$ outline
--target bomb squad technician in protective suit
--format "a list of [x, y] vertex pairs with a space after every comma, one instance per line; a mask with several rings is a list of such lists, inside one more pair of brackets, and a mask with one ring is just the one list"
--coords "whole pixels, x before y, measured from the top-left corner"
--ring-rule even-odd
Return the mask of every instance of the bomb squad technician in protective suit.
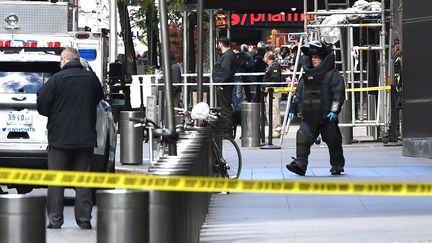
[[310, 153], [310, 148], [320, 134], [327, 145], [329, 150], [331, 167], [330, 171], [332, 175], [340, 175], [344, 170], [345, 160], [343, 154], [341, 133], [338, 124], [338, 115], [344, 102], [345, 94], [345, 86], [343, 78], [340, 74], [334, 67], [335, 61], [335, 57], [330, 48], [324, 42], [318, 41], [312, 41], [302, 46], [300, 50], [304, 53], [303, 64], [304, 74], [300, 80], [289, 111], [289, 117], [292, 121], [298, 113], [302, 114], [300, 126], [296, 136], [296, 158], [290, 163], [286, 165], [288, 170], [299, 175], [304, 176], [306, 172], [308, 163], [308, 157]]

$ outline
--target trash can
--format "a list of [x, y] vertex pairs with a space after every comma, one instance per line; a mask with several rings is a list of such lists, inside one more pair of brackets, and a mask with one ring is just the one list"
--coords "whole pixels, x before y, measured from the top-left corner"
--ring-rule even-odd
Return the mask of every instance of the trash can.
[[242, 131], [241, 140], [241, 147], [260, 147], [260, 139], [259, 135], [260, 129], [260, 103], [248, 102], [243, 102], [241, 110], [241, 127]]
[[97, 192], [97, 206], [98, 210], [97, 215], [97, 243], [116, 243], [121, 242], [136, 243], [149, 242], [149, 192], [145, 191], [131, 190], [103, 190]]
[[141, 111], [121, 111], [120, 114], [120, 160], [121, 164], [142, 164], [143, 160], [143, 137], [144, 127], [134, 127], [135, 122], [129, 121], [129, 118], [143, 118], [145, 114]]
[[33, 196], [17, 194], [0, 195], [0, 242], [29, 243], [46, 243], [46, 196]]

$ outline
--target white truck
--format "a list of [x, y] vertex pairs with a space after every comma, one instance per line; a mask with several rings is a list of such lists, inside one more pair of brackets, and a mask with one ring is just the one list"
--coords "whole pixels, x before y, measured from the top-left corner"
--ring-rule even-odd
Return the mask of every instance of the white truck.
[[[83, 63], [87, 68], [93, 70], [99, 78], [107, 96], [107, 88], [108, 42], [106, 33], [100, 32], [68, 31], [68, 5], [64, 3], [39, 2], [34, 3], [15, 1], [1, 1], [0, 6], [0, 21], [4, 20], [4, 23], [0, 24], [0, 167], [31, 168], [47, 168], [47, 118], [38, 114], [36, 107], [36, 92], [52, 75], [60, 70], [60, 53], [66, 47], [73, 47], [78, 49]], [[93, 171], [114, 171], [115, 154], [117, 141], [117, 127], [113, 119], [111, 106], [103, 99], [97, 107], [97, 140], [98, 146], [94, 149], [95, 159]], [[31, 190], [33, 186], [8, 185], [16, 188], [19, 193], [24, 193]], [[50, 21], [39, 21], [41, 12], [46, 14], [42, 18]]]

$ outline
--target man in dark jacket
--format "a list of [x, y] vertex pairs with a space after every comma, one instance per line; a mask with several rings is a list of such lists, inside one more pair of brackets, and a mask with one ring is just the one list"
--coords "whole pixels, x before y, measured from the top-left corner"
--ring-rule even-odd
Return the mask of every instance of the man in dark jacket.
[[[237, 63], [235, 53], [231, 50], [230, 45], [231, 43], [229, 39], [225, 37], [220, 37], [218, 40], [218, 47], [221, 51], [221, 55], [216, 62], [213, 68], [212, 73], [213, 82], [218, 83], [231, 83], [235, 81], [234, 76], [237, 69]], [[233, 85], [227, 85], [225, 86], [220, 86], [216, 88], [218, 106], [222, 107], [221, 116], [222, 121], [223, 125], [223, 128], [227, 134], [233, 134], [232, 118], [233, 110], [232, 105]]]
[[298, 112], [302, 112], [302, 120], [296, 138], [296, 158], [291, 163], [286, 165], [288, 170], [302, 176], [306, 173], [310, 148], [320, 133], [327, 145], [329, 150], [331, 167], [330, 171], [332, 175], [340, 175], [344, 170], [345, 160], [343, 154], [341, 133], [338, 126], [338, 115], [344, 102], [345, 94], [345, 87], [343, 78], [338, 71], [334, 68], [335, 58], [330, 49], [324, 42], [316, 41], [312, 41], [302, 46], [301, 49], [305, 56], [303, 64], [304, 73], [298, 85], [297, 90], [290, 108], [289, 117], [292, 121]]
[[[281, 93], [273, 93], [273, 101], [268, 100], [271, 98], [267, 94], [267, 102], [266, 111], [268, 119], [272, 119], [272, 132], [271, 136], [274, 138], [279, 138], [281, 131], [280, 108]], [[275, 53], [271, 51], [267, 51], [264, 56], [264, 62], [268, 65], [265, 72], [264, 78], [264, 82], [272, 83], [277, 82], [282, 82], [281, 67], [279, 63], [276, 59]], [[269, 112], [269, 105], [271, 101], [272, 103], [272, 117], [268, 117], [270, 113]], [[277, 85], [269, 85], [271, 88]]]
[[[254, 71], [254, 61], [252, 53], [248, 52], [248, 47], [246, 44], [242, 44], [240, 48], [240, 52], [236, 53], [237, 61], [237, 73], [249, 73]], [[243, 89], [245, 94], [247, 102], [251, 102], [253, 97], [252, 98], [251, 86], [237, 85], [234, 86], [233, 99], [233, 107], [235, 111], [240, 111], [243, 99]], [[243, 83], [248, 82], [251, 80], [249, 76], [241, 75], [243, 76], [236, 76], [235, 79], [236, 82], [241, 82]]]
[[[257, 51], [253, 57], [254, 59], [254, 72], [265, 72], [267, 65], [264, 61], [264, 56], [266, 52], [265, 47], [265, 42], [261, 41], [257, 44]], [[263, 95], [262, 97], [261, 85], [257, 85], [256, 88], [256, 92], [255, 96], [253, 100], [255, 102], [261, 102]], [[255, 78], [251, 81], [256, 82], [263, 82], [264, 76], [254, 76]]]
[[[85, 70], [81, 64], [78, 51], [73, 48], [66, 48], [61, 54], [60, 71], [52, 76], [44, 86], [37, 92], [37, 109], [40, 114], [48, 117], [48, 169], [55, 170], [90, 171], [93, 160], [93, 151], [97, 144], [96, 124], [97, 114], [97, 106], [103, 97], [103, 90], [97, 77], [93, 72]], [[83, 229], [92, 229], [90, 222], [93, 202], [92, 197], [92, 188], [75, 188], [76, 192], [75, 203], [75, 218], [78, 225]], [[49, 221], [48, 228], [60, 229], [63, 223], [64, 195], [64, 187], [53, 187], [49, 186], [47, 208]]]

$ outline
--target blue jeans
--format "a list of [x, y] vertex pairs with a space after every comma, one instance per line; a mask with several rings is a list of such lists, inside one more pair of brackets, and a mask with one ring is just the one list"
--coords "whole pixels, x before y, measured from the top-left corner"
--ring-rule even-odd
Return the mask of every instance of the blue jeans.
[[242, 87], [241, 85], [238, 85], [234, 86], [232, 97], [233, 110], [240, 110], [241, 108], [242, 103], [243, 99]]

